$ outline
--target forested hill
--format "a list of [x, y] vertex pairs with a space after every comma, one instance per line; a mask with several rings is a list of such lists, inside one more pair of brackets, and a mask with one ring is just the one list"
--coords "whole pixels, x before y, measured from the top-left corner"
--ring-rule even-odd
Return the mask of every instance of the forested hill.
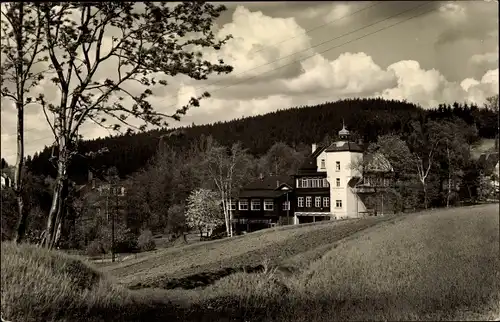
[[[412, 103], [379, 99], [349, 99], [335, 102], [327, 102], [319, 105], [293, 108], [274, 112], [268, 114], [206, 125], [184, 127], [182, 136], [167, 138], [163, 142], [182, 148], [203, 134], [212, 136], [226, 146], [238, 141], [254, 155], [264, 154], [274, 142], [281, 141], [295, 147], [302, 143], [307, 144], [321, 141], [326, 136], [335, 137], [344, 120], [347, 127], [368, 142], [375, 140], [378, 135], [389, 133], [403, 133], [407, 131], [408, 121], [412, 119], [442, 119], [452, 117], [459, 117], [469, 124], [476, 124], [481, 137], [494, 137], [497, 125], [497, 115], [489, 110], [465, 105], [441, 106], [432, 110], [424, 110]], [[116, 166], [121, 176], [126, 176], [142, 168], [154, 154], [160, 142], [159, 138], [172, 130], [164, 129], [137, 134], [103, 138], [81, 142], [79, 148], [82, 154], [106, 147], [110, 151], [90, 161], [82, 157], [77, 157], [70, 168], [78, 182], [86, 176], [89, 161], [94, 168], [106, 168], [110, 166]], [[49, 146], [39, 154], [35, 154], [27, 166], [36, 174], [55, 175], [55, 169], [49, 161], [52, 150]]]

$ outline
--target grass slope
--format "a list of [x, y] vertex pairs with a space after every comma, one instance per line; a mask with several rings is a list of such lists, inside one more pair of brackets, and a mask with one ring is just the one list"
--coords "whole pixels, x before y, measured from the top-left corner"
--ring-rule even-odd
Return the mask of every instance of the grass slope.
[[[333, 243], [362, 230], [382, 222], [399, 218], [393, 215], [384, 217], [325, 222], [298, 226], [281, 227], [273, 229], [268, 229], [229, 239], [199, 243], [175, 248], [160, 250], [150, 255], [108, 266], [101, 269], [114, 276], [122, 283], [128, 286], [134, 286], [140, 283], [143, 286], [164, 287], [174, 279], [182, 279], [186, 281], [185, 286], [189, 287], [189, 279], [196, 279], [201, 274], [207, 274], [224, 276], [227, 269], [254, 268], [266, 262], [272, 266], [277, 266], [288, 271], [294, 271], [308, 265], [309, 261], [316, 259], [329, 249]], [[182, 283], [175, 283], [182, 287]]]
[[[157, 252], [131, 262], [110, 266], [105, 269], [117, 276], [110, 278], [75, 258], [56, 252], [50, 252], [28, 245], [17, 246], [10, 243], [2, 243], [1, 264], [1, 306], [3, 319], [15, 321], [282, 321], [384, 320], [482, 320], [500, 317], [499, 208], [497, 204], [433, 211], [402, 216], [356, 220], [268, 230], [228, 240], [202, 243]], [[157, 281], [168, 276], [187, 276], [223, 265], [238, 265], [262, 262], [265, 257], [273, 265], [298, 267], [302, 269], [286, 273], [268, 267], [261, 273], [238, 273], [225, 277], [206, 287], [189, 290], [144, 289], [131, 291], [111, 282], [116, 278], [129, 285], [141, 280]]]
[[333, 247], [320, 259], [315, 261], [305, 270], [293, 276], [284, 276], [276, 273], [255, 275], [237, 274], [224, 279], [197, 293], [196, 303], [198, 311], [209, 308], [217, 309], [221, 316], [242, 318], [254, 321], [315, 321], [360, 320], [483, 320], [500, 319], [500, 261], [499, 238], [499, 208], [496, 204], [482, 206], [442, 210], [406, 216], [404, 220], [393, 221], [365, 230], [353, 238], [345, 240]]

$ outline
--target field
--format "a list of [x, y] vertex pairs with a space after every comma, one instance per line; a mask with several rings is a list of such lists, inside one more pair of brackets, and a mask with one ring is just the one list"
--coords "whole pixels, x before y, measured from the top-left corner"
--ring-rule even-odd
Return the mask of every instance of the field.
[[[491, 320], [500, 318], [500, 277], [499, 204], [486, 205], [424, 212], [399, 216], [342, 221], [266, 230], [231, 239], [207, 242], [161, 250], [124, 262], [102, 267], [90, 284], [82, 288], [70, 287], [74, 271], [53, 268], [69, 260], [61, 255], [20, 250], [11, 244], [2, 244], [2, 317], [14, 321], [30, 321], [28, 314], [59, 321], [99, 321], [107, 314], [115, 314], [112, 320], [145, 321], [321, 321], [344, 320]], [[46, 262], [49, 257], [52, 264], [43, 264], [45, 271], [33, 268], [33, 264]], [[56, 316], [46, 313], [56, 308]], [[233, 272], [244, 267], [248, 272]], [[87, 276], [93, 276], [89, 270], [83, 269]], [[77, 318], [77, 313], [85, 313], [85, 317]], [[128, 291], [123, 285], [136, 289]], [[73, 295], [71, 300], [64, 297]]]

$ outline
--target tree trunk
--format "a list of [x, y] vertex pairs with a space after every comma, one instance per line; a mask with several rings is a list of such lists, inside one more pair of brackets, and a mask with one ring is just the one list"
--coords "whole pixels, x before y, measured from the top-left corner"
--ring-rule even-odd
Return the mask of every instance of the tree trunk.
[[66, 198], [68, 190], [67, 167], [68, 160], [66, 147], [64, 143], [64, 138], [62, 138], [59, 147], [58, 166], [58, 170], [53, 196], [52, 203], [47, 222], [46, 232], [41, 242], [41, 246], [51, 249], [56, 245], [60, 238], [61, 234]]
[[19, 30], [14, 31], [16, 40], [15, 40], [17, 49], [16, 74], [16, 82], [17, 89], [16, 93], [17, 97], [16, 105], [17, 113], [17, 155], [14, 186], [14, 190], [16, 195], [18, 210], [18, 220], [15, 238], [15, 243], [20, 243], [24, 236], [26, 230], [27, 212], [24, 206], [23, 193], [22, 174], [24, 163], [24, 95], [23, 66], [24, 46], [22, 29], [24, 20], [24, 4], [19, 2], [18, 13], [18, 26]]
[[420, 181], [422, 182], [423, 189], [424, 193], [424, 208], [427, 209], [428, 207], [427, 193], [427, 189], [426, 185], [425, 180]]
[[27, 222], [27, 218], [28, 214], [24, 206], [23, 190], [22, 177], [22, 173], [24, 165], [24, 121], [23, 119], [24, 115], [24, 111], [22, 101], [19, 101], [16, 103], [17, 107], [17, 117], [18, 121], [17, 128], [17, 157], [15, 175], [14, 190], [16, 195], [18, 210], [18, 220], [16, 233], [15, 240], [16, 243], [20, 243], [24, 237], [26, 230]]
[[446, 207], [449, 208], [450, 197], [451, 193], [451, 174], [452, 168], [451, 170], [450, 153], [448, 145], [447, 148], [448, 166], [448, 187], [447, 194]]

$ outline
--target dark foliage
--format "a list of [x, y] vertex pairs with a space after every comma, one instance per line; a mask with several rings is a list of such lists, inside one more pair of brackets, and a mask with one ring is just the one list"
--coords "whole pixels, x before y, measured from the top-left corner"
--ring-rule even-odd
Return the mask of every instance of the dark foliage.
[[[470, 125], [475, 124], [480, 137], [491, 138], [495, 136], [497, 125], [497, 116], [494, 111], [462, 104], [442, 105], [432, 110], [424, 110], [416, 105], [406, 102], [378, 99], [349, 99], [335, 102], [328, 102], [314, 106], [292, 108], [263, 115], [204, 125], [186, 127], [181, 129], [181, 135], [165, 136], [174, 132], [172, 129], [154, 130], [140, 134], [115, 136], [80, 142], [79, 146], [80, 154], [84, 155], [89, 152], [107, 148], [109, 152], [99, 155], [94, 159], [89, 159], [82, 156], [75, 157], [69, 171], [76, 182], [86, 181], [89, 167], [98, 168], [116, 166], [121, 176], [124, 177], [144, 167], [155, 153], [163, 136], [163, 142], [177, 150], [183, 150], [202, 135], [209, 135], [222, 144], [228, 146], [238, 141], [253, 154], [257, 156], [264, 155], [274, 143], [281, 141], [298, 150], [301, 143], [309, 144], [322, 141], [326, 137], [335, 138], [343, 119], [350, 130], [354, 132], [367, 143], [375, 141], [378, 135], [391, 133], [404, 134], [410, 131], [409, 120], [439, 120], [458, 118]], [[35, 154], [28, 165], [34, 173], [55, 176], [55, 168], [49, 160], [52, 153], [52, 147], [46, 147], [39, 154]]]

